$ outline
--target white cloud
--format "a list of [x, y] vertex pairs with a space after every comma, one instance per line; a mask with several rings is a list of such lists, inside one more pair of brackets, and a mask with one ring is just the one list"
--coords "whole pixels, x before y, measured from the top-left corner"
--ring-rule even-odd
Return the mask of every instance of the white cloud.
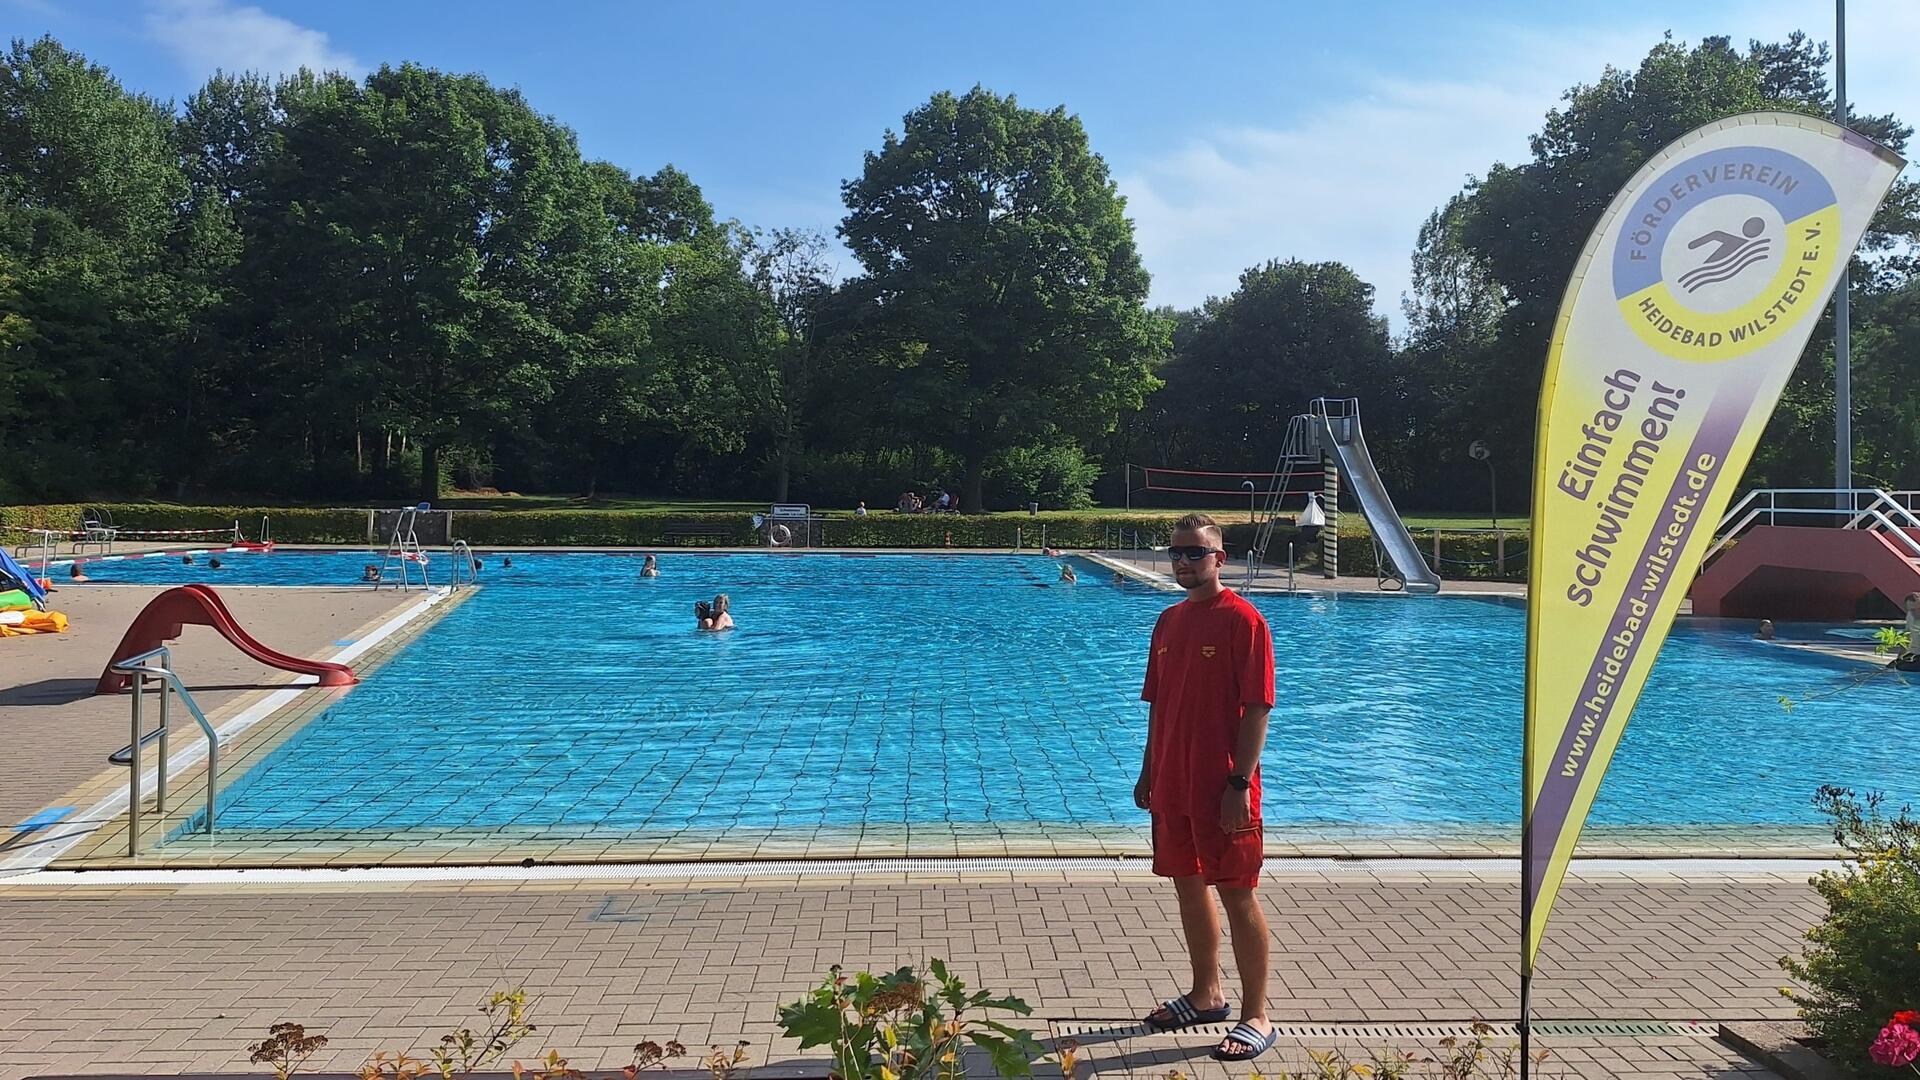
[[235, 4], [227, 0], [154, 0], [145, 19], [149, 35], [170, 50], [178, 61], [195, 75], [210, 75], [216, 68], [230, 72], [254, 71], [266, 74], [290, 73], [303, 67], [316, 71], [335, 70], [357, 75], [364, 69], [353, 57], [333, 47], [326, 32], [305, 27], [255, 6]]
[[[1493, 163], [1530, 160], [1527, 141], [1571, 84], [1597, 80], [1605, 63], [1632, 67], [1669, 26], [1649, 25], [1553, 35], [1480, 27], [1475, 49], [1455, 52], [1463, 70], [1416, 77], [1363, 72], [1353, 80], [1358, 92], [1313, 108], [1301, 121], [1283, 127], [1212, 130], [1122, 173], [1117, 179], [1135, 224], [1144, 263], [1154, 277], [1153, 301], [1186, 307], [1233, 290], [1241, 270], [1276, 257], [1343, 261], [1377, 289], [1376, 308], [1400, 327], [1400, 298], [1409, 286], [1411, 252], [1423, 219]], [[1908, 0], [1855, 0], [1849, 15], [1849, 91], [1859, 108], [1920, 122], [1920, 70], [1901, 51], [1920, 38], [1920, 5]], [[1823, 40], [1831, 37], [1831, 25], [1807, 23], [1805, 7], [1763, 0], [1734, 17], [1698, 17], [1699, 26], [1671, 26], [1676, 37], [1691, 42], [1711, 32], [1776, 41], [1798, 27]]]

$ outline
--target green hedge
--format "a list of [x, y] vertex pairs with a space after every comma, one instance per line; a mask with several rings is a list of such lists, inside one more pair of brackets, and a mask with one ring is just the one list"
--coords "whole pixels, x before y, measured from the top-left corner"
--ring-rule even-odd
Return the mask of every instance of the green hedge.
[[[1016, 514], [966, 516], [949, 514], [906, 515], [880, 511], [863, 518], [839, 513], [813, 525], [816, 545], [839, 547], [943, 547], [1011, 549], [1017, 540], [1027, 548], [1039, 547], [1043, 537], [1056, 547], [1101, 548], [1122, 529], [1140, 531], [1144, 542], [1164, 542], [1165, 521], [1147, 517], [1051, 514], [1039, 519]], [[530, 546], [555, 545], [614, 546], [750, 546], [758, 542], [748, 514], [721, 512], [584, 510], [574, 511], [465, 512], [454, 515], [454, 536], [473, 545]], [[674, 526], [714, 526], [727, 531], [714, 537], [670, 536]]]
[[[1473, 533], [1450, 533], [1442, 531], [1438, 571], [1442, 580], [1484, 580], [1522, 582], [1527, 580], [1529, 538], [1524, 534], [1507, 534], [1505, 568], [1503, 573], [1497, 561], [1497, 545], [1495, 536]], [[1340, 543], [1340, 572], [1347, 576], [1362, 576], [1377, 573], [1374, 544], [1371, 535], [1342, 535]], [[1414, 542], [1432, 565], [1433, 539], [1431, 532], [1414, 535]]]
[[[1139, 533], [1143, 544], [1165, 543], [1168, 519], [1151, 515], [1052, 512], [1035, 517], [1016, 513], [968, 516], [949, 514], [902, 514], [880, 511], [860, 519], [842, 511], [815, 525], [815, 543], [839, 547], [945, 547], [1011, 549], [1017, 543], [1035, 549], [1044, 541], [1057, 547], [1098, 548], [1114, 543], [1122, 530]], [[584, 509], [580, 510], [454, 511], [452, 536], [475, 546], [749, 546], [758, 543], [749, 514], [742, 512]], [[368, 520], [367, 510], [339, 509], [175, 506], [163, 504], [97, 504], [111, 513], [116, 525], [128, 530], [225, 528], [238, 518], [248, 538], [258, 538], [261, 516], [270, 516], [272, 537], [281, 543], [366, 544]], [[0, 506], [0, 525], [65, 529], [77, 528], [83, 508], [79, 503], [30, 506]], [[682, 526], [708, 526], [718, 530], [714, 536], [672, 535]], [[11, 534], [8, 544], [23, 542], [25, 534]]]
[[[877, 513], [859, 519], [842, 511], [815, 525], [815, 543], [830, 547], [973, 548], [1038, 548], [1043, 541], [1057, 547], [1084, 549], [1126, 546], [1119, 534], [1138, 532], [1144, 545], [1165, 545], [1170, 518], [1160, 514], [1046, 512], [1036, 517], [1018, 513], [979, 515]], [[475, 546], [750, 546], [757, 543], [749, 514], [739, 512], [585, 509], [579, 510], [455, 511], [452, 535]], [[367, 510], [135, 504], [103, 504], [120, 527], [131, 530], [224, 528], [237, 519], [248, 537], [257, 539], [262, 516], [270, 517], [273, 539], [285, 543], [361, 545], [367, 543]], [[1442, 533], [1442, 578], [1525, 581], [1527, 537], [1522, 532], [1507, 535], [1507, 572], [1496, 570], [1494, 536], [1469, 533]], [[79, 504], [0, 506], [0, 525], [65, 529], [77, 527], [83, 507]], [[1372, 541], [1364, 535], [1343, 535], [1340, 545], [1342, 573], [1357, 576], [1375, 573]], [[1297, 567], [1318, 569], [1320, 545], [1298, 542], [1296, 531], [1277, 529], [1266, 554], [1269, 564], [1284, 565], [1288, 541], [1296, 543]], [[1244, 552], [1253, 534], [1250, 526], [1239, 522], [1226, 527], [1226, 544], [1234, 553]], [[677, 525], [715, 527], [716, 535], [698, 537], [669, 535]], [[10, 532], [3, 538], [8, 547], [27, 541], [26, 534]], [[1431, 552], [1431, 533], [1415, 537], [1422, 550]]]
[[[110, 513], [116, 526], [130, 531], [150, 530], [229, 529], [237, 519], [248, 539], [259, 539], [262, 517], [270, 517], [272, 539], [286, 543], [365, 543], [367, 531], [366, 511], [305, 508], [279, 508], [98, 503], [0, 506], [0, 525], [28, 528], [77, 529], [85, 506], [97, 507]], [[9, 547], [26, 541], [29, 537], [9, 529], [4, 541]]]
[[[745, 546], [755, 543], [750, 515], [736, 512], [695, 512], [599, 510], [548, 510], [540, 511], [487, 511], [455, 512], [452, 524], [453, 536], [474, 546]], [[670, 526], [694, 525], [726, 530], [713, 537], [668, 537]]]

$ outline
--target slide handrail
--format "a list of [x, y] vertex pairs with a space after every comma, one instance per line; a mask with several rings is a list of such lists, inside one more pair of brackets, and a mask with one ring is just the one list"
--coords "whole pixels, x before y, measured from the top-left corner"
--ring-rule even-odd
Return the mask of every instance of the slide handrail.
[[[1920, 558], [1920, 542], [1906, 530], [1920, 527], [1920, 522], [1904, 527], [1876, 506], [1856, 512], [1844, 508], [1822, 507], [1754, 507], [1733, 527], [1720, 536], [1708, 550], [1701, 563], [1702, 567], [1737, 538], [1761, 515], [1767, 515], [1770, 520], [1774, 515], [1833, 516], [1852, 514], [1842, 528], [1858, 530], [1865, 524], [1878, 527], [1871, 529], [1906, 549], [1910, 558]], [[1902, 509], [1901, 516], [1910, 522], [1914, 516]]]
[[[165, 813], [169, 762], [167, 744], [170, 716], [170, 694], [177, 694], [207, 739], [206, 834], [214, 834], [220, 737], [170, 664], [170, 650], [165, 645], [109, 664], [111, 671], [129, 677], [131, 696], [131, 742], [125, 749], [109, 756], [110, 761], [129, 765], [128, 804], [128, 855], [135, 858], [139, 853], [142, 771], [141, 750], [147, 742], [158, 742], [156, 810]], [[159, 725], [154, 733], [141, 732], [145, 683], [150, 678], [161, 682]]]

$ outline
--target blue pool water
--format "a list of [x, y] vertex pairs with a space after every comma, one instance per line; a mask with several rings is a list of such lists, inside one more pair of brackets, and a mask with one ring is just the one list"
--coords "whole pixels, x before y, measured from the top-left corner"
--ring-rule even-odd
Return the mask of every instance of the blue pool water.
[[[514, 554], [510, 570], [484, 551], [483, 587], [224, 792], [221, 829], [345, 832], [413, 828], [575, 827], [632, 830], [835, 827], [865, 823], [1140, 823], [1131, 799], [1146, 723], [1138, 693], [1147, 637], [1158, 611], [1178, 599], [1079, 562], [1080, 584], [1059, 586], [1056, 562], [1038, 557], [665, 554], [660, 579], [639, 578], [640, 559], [627, 554]], [[1266, 763], [1268, 823], [1379, 826], [1509, 824], [1517, 811], [1524, 616], [1519, 607], [1465, 598], [1255, 596], [1273, 628], [1280, 677]], [[1884, 789], [1896, 800], [1920, 797], [1910, 753], [1920, 722], [1920, 687], [1882, 678], [1844, 690], [1865, 667], [1750, 641], [1742, 631], [1680, 626], [1668, 643], [1602, 789], [1593, 820], [1613, 824], [1815, 822], [1809, 798], [1822, 783]], [[154, 559], [91, 565], [95, 579], [340, 585], [357, 579], [366, 554], [232, 555], [221, 572]], [[721, 636], [693, 632], [692, 602], [728, 591], [740, 629]]]

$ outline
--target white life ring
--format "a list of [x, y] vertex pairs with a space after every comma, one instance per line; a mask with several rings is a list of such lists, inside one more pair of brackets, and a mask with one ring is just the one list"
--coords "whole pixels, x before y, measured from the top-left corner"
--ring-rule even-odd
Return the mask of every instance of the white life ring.
[[774, 523], [769, 530], [769, 541], [774, 546], [785, 546], [790, 544], [792, 536], [791, 532], [785, 524]]

